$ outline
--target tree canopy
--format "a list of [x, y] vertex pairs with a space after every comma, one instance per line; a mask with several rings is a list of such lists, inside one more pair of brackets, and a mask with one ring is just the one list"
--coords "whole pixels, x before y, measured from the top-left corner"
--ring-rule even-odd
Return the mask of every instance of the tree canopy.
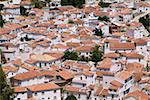
[[74, 51], [65, 51], [64, 54], [64, 59], [67, 60], [77, 60], [78, 58], [78, 53]]
[[108, 6], [112, 3], [106, 3], [102, 1], [104, 0], [102, 0], [99, 2], [99, 6], [103, 7], [101, 8], [110, 7]]
[[94, 46], [96, 47], [92, 50], [91, 55], [91, 61], [95, 62], [96, 63], [102, 60], [103, 55], [103, 51], [99, 49], [99, 46]]
[[45, 5], [46, 7], [46, 2], [38, 0], [32, 0], [31, 2], [32, 6], [33, 4], [35, 8], [39, 8], [40, 9], [44, 7]]
[[97, 28], [94, 30], [95, 34], [95, 35], [103, 37], [103, 33], [101, 29], [97, 29]]
[[5, 20], [4, 21], [2, 15], [0, 15], [0, 27], [2, 28], [4, 26]]
[[85, 4], [85, 0], [61, 0], [61, 4], [62, 6], [71, 5], [75, 7], [79, 7], [78, 8], [82, 7], [83, 4]]
[[74, 95], [70, 95], [64, 100], [77, 100], [75, 96]]
[[0, 64], [0, 100], [13, 100], [13, 91], [7, 83], [5, 74], [2, 69], [2, 67]]
[[24, 16], [28, 16], [28, 14], [27, 9], [22, 6], [20, 6], [20, 14]]
[[150, 32], [150, 18], [148, 14], [145, 19], [144, 17], [143, 17], [139, 19], [139, 23], [140, 21], [149, 32]]

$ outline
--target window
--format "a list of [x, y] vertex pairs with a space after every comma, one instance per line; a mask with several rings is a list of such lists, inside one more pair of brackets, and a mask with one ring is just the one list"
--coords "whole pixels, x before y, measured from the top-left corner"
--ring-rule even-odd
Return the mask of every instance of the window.
[[80, 98], [80, 94], [79, 93], [78, 98]]
[[54, 90], [54, 94], [55, 93], [58, 91]]
[[80, 80], [82, 80], [82, 77], [80, 77]]
[[142, 59], [139, 59], [139, 63], [141, 60]]
[[48, 97], [48, 100], [51, 98], [49, 97]]
[[58, 97], [54, 96], [54, 100], [58, 99], [56, 98]]
[[35, 93], [35, 97], [37, 94], [38, 93]]
[[41, 93], [44, 94], [44, 92]]
[[19, 98], [17, 98], [17, 100], [22, 100]]

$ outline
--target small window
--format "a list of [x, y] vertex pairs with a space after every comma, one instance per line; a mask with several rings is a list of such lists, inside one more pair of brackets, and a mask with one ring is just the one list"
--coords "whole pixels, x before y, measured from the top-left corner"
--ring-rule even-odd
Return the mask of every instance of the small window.
[[44, 94], [44, 92], [41, 93]]
[[58, 91], [54, 90], [54, 94], [55, 93]]
[[58, 97], [54, 96], [54, 100], [58, 99], [56, 98]]
[[37, 95], [37, 93], [34, 94]]

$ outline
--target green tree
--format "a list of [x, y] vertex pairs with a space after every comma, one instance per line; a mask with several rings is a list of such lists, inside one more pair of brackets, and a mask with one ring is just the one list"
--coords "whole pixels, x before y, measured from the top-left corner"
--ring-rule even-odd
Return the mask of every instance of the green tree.
[[96, 27], [95, 31], [94, 29], [95, 35], [103, 37], [104, 34], [103, 33], [101, 29], [97, 29]]
[[2, 15], [0, 15], [0, 27], [2, 28], [4, 26], [5, 20], [4, 21]]
[[0, 4], [0, 11], [3, 10], [4, 4]]
[[101, 61], [103, 56], [103, 51], [99, 49], [101, 48], [98, 46], [94, 46], [96, 47], [92, 50], [91, 55], [90, 57], [91, 61], [95, 62], [97, 65], [97, 62]]
[[2, 67], [0, 64], [0, 100], [13, 100], [13, 89], [10, 88], [10, 87], [7, 83], [5, 74], [2, 69]]
[[139, 19], [139, 23], [140, 21], [146, 29], [150, 32], [150, 18], [147, 14], [146, 18], [143, 17]]
[[28, 16], [28, 14], [27, 9], [22, 6], [20, 6], [20, 14], [24, 16]]
[[85, 5], [85, 0], [61, 0], [61, 4], [62, 6], [71, 5], [75, 7], [81, 8], [84, 3]]
[[78, 61], [83, 61], [88, 62], [89, 60], [89, 58], [84, 56], [82, 56], [78, 58]]
[[68, 20], [68, 24], [74, 24], [74, 21], [72, 20]]
[[32, 6], [33, 4], [35, 8], [39, 8], [40, 9], [44, 7], [45, 5], [46, 7], [46, 2], [38, 0], [32, 0], [31, 2]]
[[75, 96], [74, 95], [70, 95], [64, 100], [77, 100]]
[[150, 67], [147, 63], [146, 69], [148, 73], [150, 71]]
[[77, 60], [79, 57], [77, 52], [73, 51], [65, 51], [64, 53], [64, 57], [62, 57], [66, 60]]
[[105, 16], [100, 16], [99, 15], [98, 20], [103, 21], [104, 21], [108, 22], [109, 21], [109, 17]]
[[102, 1], [104, 0], [102, 0], [99, 2], [99, 6], [103, 7], [101, 8], [110, 7], [108, 6], [112, 3], [106, 3]]
[[0, 63], [3, 64], [7, 63], [7, 61], [4, 54], [2, 50], [0, 48], [0, 52], [1, 62]]

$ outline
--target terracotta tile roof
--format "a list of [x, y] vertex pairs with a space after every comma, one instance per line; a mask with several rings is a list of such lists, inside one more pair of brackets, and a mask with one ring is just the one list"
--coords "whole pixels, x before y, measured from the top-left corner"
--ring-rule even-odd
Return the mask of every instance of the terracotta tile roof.
[[104, 54], [104, 57], [109, 58], [117, 58], [121, 56], [119, 54], [114, 52], [112, 52]]
[[8, 42], [3, 42], [5, 43], [0, 43], [0, 46], [9, 47], [15, 47], [17, 46], [12, 43]]
[[53, 71], [47, 70], [38, 71], [34, 70], [35, 71], [31, 71], [23, 73], [18, 74], [13, 77], [13, 79], [18, 80], [22, 80], [34, 78], [40, 76], [46, 76], [44, 75], [50, 76], [54, 76], [57, 74]]
[[[38, 91], [51, 90], [60, 89], [60, 87], [54, 83], [44, 83], [42, 84], [38, 84], [25, 87], [31, 91], [35, 91], [34, 92]], [[37, 87], [38, 87], [38, 88], [37, 89]]]
[[12, 31], [8, 28], [0, 28], [0, 35], [5, 34], [11, 33], [9, 32]]
[[79, 94], [83, 93], [81, 94], [86, 94], [87, 89], [86, 91], [86, 89], [82, 89], [78, 87], [72, 86], [68, 86], [70, 85], [64, 87], [65, 92], [66, 91], [74, 92], [77, 93], [81, 93]]
[[110, 75], [114, 75], [114, 73], [107, 71], [103, 71], [97, 70], [96, 72], [97, 76]]
[[84, 70], [83, 75], [88, 76], [93, 76], [95, 74], [93, 72], [89, 71], [85, 71]]
[[19, 69], [17, 67], [13, 66], [3, 66], [2, 68], [5, 73], [11, 72], [15, 72]]
[[19, 87], [15, 87], [13, 88], [15, 93], [22, 92], [27, 92], [27, 91], [26, 87], [22, 87], [18, 86]]
[[131, 63], [127, 63], [126, 68], [127, 70], [132, 71], [141, 71], [142, 70], [144, 66], [142, 64], [135, 62]]
[[95, 47], [91, 46], [81, 46], [76, 48], [75, 47], [75, 51], [82, 52], [88, 52], [93, 51], [91, 50]]
[[91, 40], [86, 40], [79, 42], [83, 45], [96, 45], [96, 43]]
[[16, 66], [17, 64], [17, 66], [21, 66], [23, 64], [21, 59], [19, 58], [13, 60], [10, 62]]
[[20, 67], [27, 69], [29, 71], [37, 70], [41, 69], [36, 66], [30, 66], [24, 63], [24, 65], [23, 63]]
[[133, 27], [138, 27], [142, 26], [142, 23], [138, 22], [131, 22], [126, 25], [129, 25]]
[[136, 52], [129, 52], [131, 53], [127, 53], [126, 57], [129, 58], [144, 58], [144, 56], [140, 54], [139, 54]]
[[117, 77], [120, 79], [125, 80], [132, 76], [132, 74], [133, 76], [132, 71], [127, 71], [123, 70], [123, 71], [117, 73], [116, 76]]
[[52, 45], [52, 48], [63, 49], [68, 49], [69, 47], [63, 44], [59, 43], [60, 44], [56, 44]]
[[80, 43], [78, 42], [67, 42], [67, 46], [72, 47], [79, 47], [80, 45]]
[[127, 42], [125, 43], [110, 43], [110, 49], [115, 50], [131, 50], [135, 49], [135, 47], [134, 43], [131, 43]]
[[71, 79], [74, 77], [74, 74], [71, 72], [65, 69], [58, 69], [60, 70], [55, 70], [57, 71], [57, 75], [61, 77], [66, 80]]
[[47, 61], [45, 62], [50, 61], [55, 59], [57, 58], [50, 56], [52, 55], [44, 54], [32, 54], [30, 55], [30, 59], [32, 59], [34, 61]]
[[64, 52], [60, 51], [48, 51], [50, 52], [46, 52], [42, 54], [46, 54], [51, 56], [57, 59], [58, 58], [60, 58], [64, 56]]
[[114, 80], [109, 83], [114, 86], [119, 87], [123, 86], [124, 85], [120, 82], [116, 80]]
[[103, 61], [97, 63], [99, 64], [95, 67], [100, 68], [111, 68], [113, 64], [111, 59], [110, 58], [107, 58], [103, 59]]
[[[126, 98], [131, 97], [133, 97], [137, 99], [138, 100], [149, 100], [149, 97], [145, 92], [137, 90], [136, 91], [130, 92], [124, 97]], [[125, 100], [126, 100], [127, 99], [125, 99]]]
[[98, 86], [98, 87], [95, 93], [96, 96], [100, 96], [99, 95], [103, 88], [102, 86]]
[[135, 39], [134, 41], [136, 44], [137, 45], [146, 45], [147, 41], [143, 38], [137, 38], [139, 39]]

